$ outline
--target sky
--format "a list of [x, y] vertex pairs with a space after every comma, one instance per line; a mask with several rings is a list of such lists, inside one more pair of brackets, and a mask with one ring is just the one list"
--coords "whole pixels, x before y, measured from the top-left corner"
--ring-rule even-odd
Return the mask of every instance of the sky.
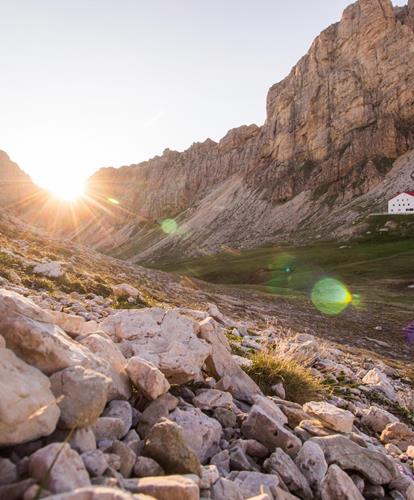
[[[265, 101], [268, 88], [285, 77], [299, 58], [305, 54], [315, 36], [330, 24], [337, 21], [350, 0], [254, 0], [36, 0], [0, 0], [0, 147], [43, 187], [67, 189], [83, 182], [91, 173], [103, 166], [121, 166], [146, 160], [168, 148], [181, 151], [195, 142], [211, 138], [218, 141], [231, 128], [250, 123], [262, 124], [265, 118]], [[405, 0], [393, 2], [403, 6]]]

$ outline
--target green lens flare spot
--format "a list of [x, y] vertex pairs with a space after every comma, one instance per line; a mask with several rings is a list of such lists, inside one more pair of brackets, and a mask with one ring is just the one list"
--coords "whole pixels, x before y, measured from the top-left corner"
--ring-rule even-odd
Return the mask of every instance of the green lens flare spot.
[[108, 202], [109, 202], [115, 205], [119, 205], [120, 203], [119, 201], [113, 198], [107, 198]]
[[178, 227], [178, 226], [175, 220], [173, 219], [164, 219], [161, 223], [161, 228], [164, 233], [168, 234], [172, 234], [176, 232]]
[[322, 313], [328, 315], [337, 315], [344, 311], [352, 301], [353, 299], [352, 295], [344, 284], [333, 278], [323, 278], [315, 284], [311, 293], [311, 299], [315, 307]]

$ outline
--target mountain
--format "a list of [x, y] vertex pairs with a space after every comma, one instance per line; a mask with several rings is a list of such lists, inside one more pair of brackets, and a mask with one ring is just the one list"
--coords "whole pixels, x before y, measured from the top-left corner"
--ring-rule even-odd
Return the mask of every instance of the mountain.
[[88, 181], [88, 196], [75, 208], [52, 202], [41, 192], [23, 212], [27, 220], [43, 225], [50, 231], [134, 262], [153, 262], [216, 253], [227, 247], [251, 248], [276, 242], [306, 243], [319, 239], [346, 239], [365, 230], [364, 220], [369, 213], [385, 211], [388, 196], [414, 187], [414, 70], [414, 0], [404, 7], [393, 7], [391, 0], [359, 0], [344, 11], [342, 19], [322, 32], [286, 78], [270, 88], [267, 98], [267, 117], [263, 126], [249, 125], [231, 130], [217, 143], [209, 139], [182, 152], [167, 150], [149, 161], [119, 168], [104, 168], [95, 173]]
[[[211, 140], [194, 144], [184, 152], [166, 150], [162, 155], [140, 164], [99, 170], [89, 181], [89, 193], [101, 200], [115, 199], [120, 204], [111, 208], [112, 218], [103, 212], [99, 218], [101, 230], [92, 227], [83, 231], [83, 237], [97, 246], [133, 261], [147, 261], [217, 252], [225, 245], [236, 247], [252, 247], [276, 241], [307, 241], [320, 237], [346, 238], [351, 228], [358, 228], [361, 217], [374, 210], [385, 210], [387, 198], [370, 197], [370, 193], [394, 194], [397, 188], [392, 179], [407, 178], [398, 189], [413, 188], [414, 181], [410, 176], [414, 168], [411, 154], [397, 161], [414, 147], [414, 0], [404, 7], [393, 7], [391, 0], [360, 0], [346, 8], [339, 23], [330, 26], [317, 37], [307, 53], [284, 80], [270, 88], [267, 98], [267, 118], [262, 127], [251, 125], [233, 129], [217, 143]], [[178, 229], [167, 234], [162, 231], [161, 220], [174, 217]]]

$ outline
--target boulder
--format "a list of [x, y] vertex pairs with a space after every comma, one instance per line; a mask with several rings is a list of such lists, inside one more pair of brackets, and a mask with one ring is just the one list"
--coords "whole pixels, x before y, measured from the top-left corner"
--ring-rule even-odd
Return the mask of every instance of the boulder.
[[312, 499], [313, 495], [307, 480], [293, 461], [283, 450], [279, 448], [266, 459], [263, 465], [264, 470], [268, 473], [278, 475], [283, 481], [290, 491], [305, 500]]
[[86, 369], [81, 366], [72, 366], [53, 374], [50, 378], [52, 391], [59, 402], [58, 404], [61, 412], [59, 424], [61, 428], [68, 429], [86, 427], [94, 424], [104, 410], [107, 399], [107, 393], [110, 381], [106, 376], [92, 370]]
[[81, 458], [84, 464], [86, 469], [91, 476], [101, 476], [105, 472], [108, 467], [108, 462], [106, 457], [104, 453], [100, 450], [96, 449], [96, 450], [86, 452], [81, 455]]
[[39, 482], [44, 482], [43, 486], [53, 493], [60, 493], [73, 490], [81, 487], [90, 486], [90, 479], [81, 458], [76, 451], [72, 450], [68, 444], [58, 443], [53, 443], [37, 451], [30, 457], [28, 466], [29, 474]]
[[10, 350], [3, 347], [1, 347], [0, 353], [0, 446], [13, 445], [36, 439], [40, 437], [50, 435], [55, 429], [59, 418], [60, 412], [50, 387], [50, 380], [36, 368], [29, 365], [20, 359]]
[[273, 499], [277, 494], [277, 488], [279, 484], [279, 476], [272, 474], [265, 474], [258, 472], [240, 471], [233, 471], [228, 475], [227, 479], [231, 480], [239, 487], [244, 498], [249, 498], [264, 493], [268, 494]]
[[198, 325], [195, 321], [180, 314], [177, 310], [165, 311], [159, 308], [146, 308], [138, 310], [123, 310], [110, 316], [101, 323], [101, 328], [110, 335], [116, 341], [126, 357], [138, 356], [152, 363], [164, 373], [170, 383], [177, 384], [183, 384], [189, 381], [202, 379], [201, 369], [211, 350], [207, 343], [197, 337]]
[[108, 377], [111, 382], [108, 391], [108, 400], [124, 398], [128, 400], [131, 396], [131, 385], [129, 377], [126, 372], [127, 361], [116, 345], [110, 340], [98, 334], [91, 334], [79, 342], [86, 347], [100, 359], [101, 363], [98, 371]]
[[200, 322], [198, 336], [210, 345], [210, 352], [206, 360], [206, 370], [209, 375], [219, 381], [215, 388], [220, 390], [230, 392], [235, 398], [243, 401], [252, 402], [255, 396], [262, 393], [258, 386], [254, 382], [242, 369], [237, 362], [233, 359], [228, 341], [224, 334], [222, 329], [213, 319], [209, 317]]
[[240, 487], [234, 482], [224, 478], [220, 478], [212, 487], [211, 491], [213, 500], [245, 500]]
[[316, 491], [318, 490], [323, 479], [328, 469], [327, 463], [325, 459], [324, 454], [320, 446], [311, 441], [306, 441], [295, 458], [295, 463], [300, 471], [307, 480], [311, 488]]
[[36, 274], [40, 274], [49, 278], [58, 278], [62, 277], [65, 273], [61, 263], [57, 261], [51, 261], [49, 262], [41, 263], [34, 266], [32, 271]]
[[380, 438], [382, 443], [387, 444], [393, 444], [403, 451], [407, 450], [408, 446], [414, 444], [414, 431], [404, 423], [400, 422], [394, 422], [387, 425], [381, 434]]
[[336, 498], [346, 500], [364, 500], [364, 498], [350, 477], [336, 465], [334, 464], [329, 466], [328, 472], [321, 485], [321, 500], [331, 500]]
[[216, 420], [207, 416], [197, 408], [189, 407], [184, 409], [176, 408], [170, 415], [170, 419], [176, 422], [183, 430], [184, 436], [188, 444], [194, 451], [203, 465], [209, 458], [210, 458], [219, 451], [219, 445], [222, 433], [222, 427]]
[[196, 396], [193, 400], [193, 404], [198, 408], [202, 410], [213, 410], [216, 408], [222, 408], [231, 409], [234, 407], [233, 398], [231, 394], [227, 392], [220, 391], [215, 389], [203, 389], [198, 391]]
[[303, 405], [303, 410], [311, 416], [315, 417], [323, 423], [327, 427], [341, 433], [351, 433], [354, 419], [354, 415], [350, 411], [344, 410], [326, 402], [308, 402]]
[[92, 367], [99, 364], [99, 360], [87, 349], [79, 343], [74, 341], [61, 329], [53, 323], [53, 317], [47, 312], [41, 309], [28, 299], [16, 293], [0, 289], [0, 335], [3, 335], [7, 345], [18, 357], [47, 374], [51, 374], [55, 372], [74, 365], [82, 365], [86, 367]]
[[71, 492], [63, 493], [46, 497], [49, 500], [155, 500], [155, 497], [144, 495], [134, 495], [120, 489], [106, 486], [89, 486], [91, 487], [78, 488]]
[[128, 479], [123, 482], [124, 488], [134, 493], [141, 493], [152, 496], [158, 500], [199, 500], [199, 487], [193, 480], [188, 477], [177, 475], [172, 475], [168, 476], [164, 476], [150, 477], [138, 479]]
[[126, 371], [134, 386], [149, 400], [153, 400], [165, 393], [169, 391], [170, 385], [163, 373], [155, 366], [150, 362], [142, 359], [137, 356], [134, 356], [127, 361]]
[[142, 413], [137, 426], [137, 430], [142, 438], [145, 438], [149, 433], [152, 427], [163, 417], [168, 417], [170, 412], [176, 408], [178, 404], [178, 399], [169, 393], [166, 393], [149, 404]]
[[311, 441], [321, 447], [328, 465], [335, 464], [345, 471], [355, 471], [361, 473], [370, 483], [378, 485], [387, 484], [398, 477], [399, 473], [393, 461], [384, 454], [367, 448], [363, 448], [346, 437], [341, 435], [332, 435], [334, 436], [312, 438]]
[[145, 442], [144, 455], [151, 458], [157, 462], [168, 474], [175, 473], [187, 474], [188, 473], [201, 475], [200, 461], [196, 454], [189, 445], [184, 435], [183, 429], [173, 421], [163, 418], [152, 428]]
[[362, 382], [367, 385], [383, 393], [389, 400], [393, 401], [397, 401], [398, 397], [396, 392], [388, 378], [387, 375], [377, 368], [373, 368], [363, 377]]
[[165, 475], [165, 471], [156, 461], [149, 457], [139, 456], [136, 460], [133, 470], [134, 477], [138, 477], [138, 478], [142, 477], [159, 476]]
[[95, 436], [96, 441], [101, 441], [105, 439], [112, 441], [120, 439], [125, 436], [125, 425], [122, 419], [113, 417], [100, 417], [93, 426], [92, 429]]
[[264, 398], [257, 398], [248, 415], [241, 427], [241, 432], [246, 438], [255, 439], [272, 451], [277, 447], [281, 448], [290, 456], [295, 456], [301, 447], [301, 441], [290, 431], [285, 426], [287, 418], [275, 404], [271, 400]]
[[365, 425], [369, 427], [377, 433], [381, 433], [389, 423], [398, 422], [398, 418], [393, 415], [389, 412], [377, 406], [371, 406], [367, 409], [362, 410], [361, 422]]
[[136, 288], [131, 285], [124, 283], [112, 286], [113, 295], [118, 298], [127, 298], [131, 297], [135, 298], [139, 296], [140, 295], [140, 291]]
[[73, 338], [75, 338], [78, 336], [88, 335], [98, 330], [98, 325], [96, 321], [87, 321], [84, 317], [59, 311], [49, 310], [48, 309], [48, 313], [52, 316], [54, 323], [64, 330], [67, 334]]

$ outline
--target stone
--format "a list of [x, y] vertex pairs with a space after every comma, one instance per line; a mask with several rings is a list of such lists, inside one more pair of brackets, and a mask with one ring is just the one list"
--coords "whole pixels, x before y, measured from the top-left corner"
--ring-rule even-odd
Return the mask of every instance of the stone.
[[59, 423], [60, 428], [68, 429], [86, 427], [93, 425], [104, 410], [107, 399], [107, 393], [110, 381], [106, 376], [92, 370], [86, 369], [81, 366], [72, 366], [53, 374], [50, 378], [52, 392], [58, 400], [58, 405], [61, 413]]
[[263, 493], [268, 494], [271, 498], [278, 493], [276, 489], [278, 486], [280, 481], [278, 476], [273, 474], [263, 474], [259, 472], [240, 471], [234, 471], [229, 474], [227, 478], [235, 483], [239, 487], [244, 498], [248, 498]]
[[161, 476], [136, 479], [128, 479], [124, 481], [124, 488], [134, 493], [141, 493], [152, 496], [158, 500], [199, 500], [199, 486], [190, 478], [178, 475], [170, 475], [168, 476]]
[[0, 315], [2, 319], [0, 325], [0, 335], [3, 335], [7, 345], [19, 358], [48, 375], [73, 365], [81, 365], [88, 367], [99, 364], [99, 360], [86, 348], [73, 340], [61, 329], [53, 323], [53, 317], [28, 299], [16, 293], [0, 289]]
[[101, 323], [101, 328], [110, 335], [118, 344], [124, 354], [127, 358], [138, 356], [152, 363], [163, 372], [170, 383], [175, 384], [183, 384], [192, 380], [202, 380], [201, 369], [211, 350], [207, 343], [197, 337], [198, 323], [182, 315], [176, 310], [165, 311], [159, 308], [145, 308], [138, 310], [124, 310], [110, 316]]
[[104, 439], [108, 439], [112, 441], [120, 439], [125, 436], [125, 425], [122, 419], [113, 417], [100, 417], [92, 427], [92, 429], [96, 439], [98, 442]]
[[47, 277], [52, 278], [58, 278], [62, 277], [65, 273], [64, 269], [62, 267], [61, 263], [56, 261], [47, 262], [38, 264], [33, 267], [33, 272], [36, 274], [40, 274]]
[[119, 470], [123, 477], [128, 478], [130, 475], [135, 463], [136, 459], [136, 455], [126, 444], [121, 441], [114, 441], [112, 444], [112, 452], [120, 457], [121, 464]]
[[306, 479], [311, 488], [316, 492], [319, 488], [321, 483], [328, 469], [328, 466], [322, 449], [315, 443], [311, 441], [306, 441], [298, 453], [295, 459], [295, 464]]
[[394, 422], [387, 425], [381, 434], [380, 438], [382, 443], [387, 444], [393, 444], [397, 446], [404, 452], [409, 446], [414, 444], [414, 431], [410, 429], [407, 425], [401, 422]]
[[363, 498], [367, 500], [379, 500], [385, 497], [385, 492], [383, 487], [379, 485], [366, 485], [363, 492]]
[[363, 424], [369, 427], [377, 433], [381, 433], [389, 423], [398, 422], [398, 418], [382, 408], [375, 406], [371, 406], [367, 409], [362, 409], [361, 421]]
[[[29, 459], [29, 475], [38, 481], [43, 481], [47, 478], [46, 484], [43, 486], [53, 493], [59, 493], [69, 491], [86, 486], [90, 486], [90, 479], [81, 458], [77, 452], [71, 449], [68, 444], [57, 443], [53, 443], [35, 452]], [[53, 467], [50, 466], [53, 462]]]
[[0, 458], [0, 485], [12, 483], [17, 481], [18, 477], [18, 473], [16, 465], [12, 461], [7, 458]]
[[342, 433], [348, 433], [352, 432], [354, 416], [350, 411], [344, 410], [326, 402], [308, 402], [303, 405], [303, 410], [310, 415], [320, 420], [323, 424], [329, 428]]
[[128, 432], [132, 425], [133, 414], [131, 405], [128, 401], [118, 400], [112, 400], [108, 405], [105, 410], [103, 414], [104, 417], [115, 418], [119, 419], [123, 422], [122, 437], [124, 437]]
[[163, 417], [168, 417], [170, 412], [176, 408], [178, 404], [178, 399], [169, 393], [166, 393], [155, 400], [148, 405], [143, 412], [138, 422], [137, 429], [141, 437], [145, 438], [149, 433], [152, 427]]
[[154, 425], [146, 439], [144, 450], [144, 455], [153, 459], [164, 469], [167, 474], [179, 473], [184, 474], [188, 473], [201, 475], [201, 468], [199, 459], [186, 440], [183, 429], [176, 423], [164, 418]]
[[371, 483], [375, 485], [382, 485], [390, 482], [398, 477], [399, 473], [394, 463], [385, 454], [366, 448], [361, 447], [346, 437], [341, 435], [335, 435], [333, 436], [312, 438], [311, 441], [320, 446], [325, 456], [328, 466], [334, 463], [344, 470], [355, 471], [360, 473]]
[[[73, 432], [69, 443], [71, 447], [77, 451], [81, 454], [85, 452], [92, 451], [96, 449], [96, 440], [93, 431], [90, 427], [85, 428], [75, 429]], [[64, 441], [64, 439], [61, 440]]]
[[275, 474], [279, 476], [290, 491], [299, 497], [305, 500], [314, 498], [307, 480], [293, 461], [283, 450], [279, 448], [266, 459], [263, 465], [265, 471], [270, 474]]
[[131, 285], [124, 283], [116, 285], [115, 284], [112, 288], [113, 293], [115, 297], [120, 298], [126, 298], [131, 297], [135, 298], [139, 296], [140, 294], [139, 290]]
[[75, 338], [78, 336], [88, 335], [98, 330], [98, 325], [96, 321], [87, 321], [84, 317], [74, 314], [70, 314], [60, 311], [48, 310], [48, 312], [52, 317], [54, 323], [64, 330], [67, 334], [73, 338]]
[[169, 391], [170, 385], [163, 373], [155, 366], [151, 362], [143, 360], [136, 355], [128, 360], [126, 368], [127, 373], [135, 387], [149, 400], [153, 400]]
[[218, 381], [215, 388], [223, 391], [230, 392], [233, 397], [242, 401], [252, 402], [256, 395], [261, 394], [261, 390], [232, 357], [230, 347], [228, 341], [223, 332], [221, 327], [211, 318], [207, 318], [200, 322], [198, 336], [210, 345], [210, 351], [206, 361], [206, 370], [208, 374]]
[[214, 465], [204, 465], [201, 469], [200, 489], [209, 489], [219, 478], [220, 477], [219, 472], [216, 466]]
[[165, 471], [156, 461], [149, 457], [139, 456], [136, 460], [133, 470], [134, 477], [142, 478], [140, 477], [160, 476], [165, 475]]
[[86, 347], [101, 360], [101, 366], [99, 371], [105, 375], [110, 379], [111, 384], [108, 390], [108, 400], [119, 399], [123, 398], [128, 400], [131, 396], [131, 385], [129, 377], [126, 372], [127, 361], [117, 346], [110, 340], [98, 334], [92, 334], [80, 340], [80, 343]]
[[190, 407], [185, 409], [176, 408], [170, 415], [170, 419], [176, 422], [183, 430], [184, 437], [187, 443], [194, 451], [203, 465], [206, 461], [219, 451], [219, 445], [222, 433], [222, 426], [214, 419], [209, 417], [203, 413], [197, 408]]
[[397, 401], [397, 394], [389, 380], [386, 374], [381, 371], [377, 368], [373, 368], [363, 377], [362, 382], [367, 385], [383, 393], [389, 400], [393, 401]]
[[336, 465], [334, 464], [329, 466], [328, 472], [321, 485], [321, 500], [331, 500], [336, 498], [346, 500], [364, 500], [364, 498], [350, 477]]
[[36, 368], [31, 366], [20, 359], [10, 350], [0, 346], [0, 446], [14, 445], [39, 438], [51, 434], [55, 429], [59, 418], [60, 412], [50, 387], [50, 380]]
[[28, 489], [34, 485], [34, 480], [30, 478], [29, 479], [25, 479], [18, 482], [10, 483], [11, 484], [0, 485], [0, 498], [10, 500], [20, 500], [24, 497], [25, 493]]
[[230, 471], [230, 455], [228, 450], [223, 450], [212, 457], [210, 461], [210, 464], [216, 466], [221, 476], [226, 476]]
[[221, 391], [214, 389], [203, 389], [198, 391], [196, 396], [193, 400], [193, 405], [202, 410], [212, 410], [216, 408], [221, 408], [232, 409], [234, 405], [232, 396], [230, 393]]
[[246, 438], [255, 439], [272, 451], [277, 447], [282, 448], [289, 456], [294, 457], [301, 447], [301, 441], [284, 426], [287, 420], [284, 414], [278, 409], [276, 405], [269, 400], [268, 404], [261, 404], [257, 403], [253, 405], [247, 417], [244, 421], [241, 427], [241, 432]]
[[235, 428], [237, 425], [237, 417], [233, 411], [226, 408], [220, 407], [214, 409], [213, 414], [214, 418], [221, 424], [223, 428]]
[[86, 469], [91, 476], [102, 476], [108, 467], [108, 463], [105, 454], [100, 450], [96, 449], [96, 450], [86, 452], [81, 455], [81, 458], [84, 464]]
[[235, 482], [229, 480], [224, 478], [220, 478], [211, 488], [212, 496], [213, 500], [243, 500], [244, 497], [240, 488]]
[[231, 446], [229, 451], [230, 455], [230, 466], [231, 470], [243, 470], [260, 472], [260, 468], [256, 462], [252, 458], [248, 456], [245, 449], [240, 442], [236, 442]]
[[137, 455], [139, 455], [143, 446], [143, 442], [141, 441], [140, 437], [137, 432], [133, 429], [131, 429], [123, 439], [123, 442]]
[[154, 497], [145, 495], [134, 495], [120, 489], [106, 486], [92, 486], [88, 487], [75, 489], [74, 491], [55, 495], [47, 496], [48, 500], [155, 500]]

